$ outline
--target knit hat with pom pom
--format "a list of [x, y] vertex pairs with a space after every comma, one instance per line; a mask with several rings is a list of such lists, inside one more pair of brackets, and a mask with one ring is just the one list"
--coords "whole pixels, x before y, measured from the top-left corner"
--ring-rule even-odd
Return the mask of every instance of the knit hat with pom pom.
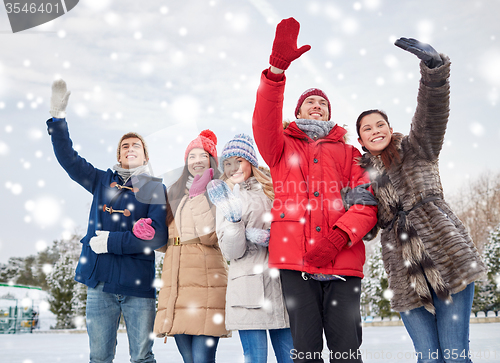
[[232, 157], [241, 157], [245, 159], [249, 162], [256, 167], [258, 167], [258, 162], [253, 144], [253, 140], [250, 136], [243, 134], [238, 134], [231, 140], [225, 145], [221, 155], [220, 162], [222, 166], [225, 160]]
[[217, 138], [215, 134], [211, 130], [207, 129], [202, 131], [197, 138], [190, 142], [185, 152], [185, 156], [184, 161], [186, 162], [189, 153], [192, 149], [197, 148], [202, 148], [212, 156], [215, 160], [218, 166], [216, 144], [217, 146]]

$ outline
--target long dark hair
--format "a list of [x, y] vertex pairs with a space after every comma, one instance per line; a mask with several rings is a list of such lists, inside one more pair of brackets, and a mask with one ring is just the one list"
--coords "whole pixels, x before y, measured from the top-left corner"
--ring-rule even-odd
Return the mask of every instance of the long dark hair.
[[[385, 149], [381, 152], [380, 157], [385, 166], [387, 170], [392, 166], [394, 162], [400, 162], [401, 160], [398, 150], [393, 141], [395, 136], [394, 133], [391, 136], [391, 140]], [[358, 136], [360, 138], [360, 134], [361, 120], [366, 116], [377, 113], [386, 121], [390, 129], [391, 128], [387, 115], [384, 111], [375, 109], [363, 111], [358, 117], [356, 123], [356, 128]], [[363, 145], [362, 149], [366, 152], [369, 152]]]
[[[192, 176], [188, 169], [188, 165], [186, 160], [182, 173], [180, 177], [176, 182], [172, 184], [167, 193], [167, 214], [166, 221], [167, 227], [174, 219], [175, 214], [180, 202], [185, 194], [186, 184], [188, 180], [189, 176]], [[218, 168], [217, 163], [214, 157], [210, 155], [209, 157], [210, 163], [210, 168], [214, 169], [214, 174], [213, 178], [217, 179], [220, 177], [221, 173]]]

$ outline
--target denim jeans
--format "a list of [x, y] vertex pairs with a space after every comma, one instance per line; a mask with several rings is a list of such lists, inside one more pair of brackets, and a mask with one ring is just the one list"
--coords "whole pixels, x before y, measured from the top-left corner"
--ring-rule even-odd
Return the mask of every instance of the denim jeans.
[[176, 334], [174, 337], [179, 351], [183, 358], [184, 363], [215, 363], [215, 359], [217, 347], [219, 341], [219, 337], [200, 335]]
[[[267, 330], [238, 330], [244, 353], [245, 363], [267, 363], [268, 349]], [[275, 355], [278, 363], [292, 363], [291, 355], [291, 351], [293, 348], [293, 342], [291, 332], [289, 328], [284, 329], [272, 329], [268, 330]]]
[[152, 363], [156, 362], [152, 351], [153, 343], [152, 335], [155, 316], [155, 299], [120, 295], [103, 292], [103, 283], [99, 283], [95, 288], [88, 288], [86, 312], [86, 319], [90, 348], [90, 363], [108, 363], [113, 361], [115, 354], [117, 342], [117, 331], [121, 313], [123, 314], [127, 330], [131, 362]]
[[428, 312], [423, 306], [400, 314], [406, 329], [413, 342], [419, 363], [433, 363], [454, 362], [467, 363], [472, 361], [468, 358], [469, 348], [469, 322], [474, 292], [474, 283], [470, 283], [465, 289], [458, 293], [452, 295], [453, 302], [451, 303], [440, 300], [432, 290], [433, 303], [435, 308], [436, 314], [434, 315]]

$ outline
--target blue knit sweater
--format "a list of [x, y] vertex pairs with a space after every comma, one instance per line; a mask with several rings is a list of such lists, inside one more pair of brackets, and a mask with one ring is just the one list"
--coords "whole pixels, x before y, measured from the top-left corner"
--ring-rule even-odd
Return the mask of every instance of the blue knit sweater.
[[[82, 186], [93, 195], [93, 199], [89, 217], [87, 233], [81, 241], [82, 250], [75, 276], [75, 280], [93, 288], [100, 282], [104, 282], [104, 291], [110, 293], [151, 298], [156, 297], [153, 282], [155, 274], [155, 259], [154, 250], [166, 244], [167, 240], [165, 187], [160, 179], [144, 174], [129, 179], [126, 186], [132, 186], [139, 189], [135, 191], [123, 188], [111, 187], [112, 182], [123, 186], [123, 181], [117, 172], [99, 170], [80, 156], [73, 148], [65, 119], [48, 119], [47, 124], [57, 160], [71, 178]], [[152, 218], [152, 226], [156, 232], [153, 240], [147, 241], [136, 238], [132, 232], [133, 224], [141, 218]], [[90, 239], [96, 235], [95, 230], [110, 231], [107, 245], [108, 253], [102, 254], [94, 253], [89, 244]], [[118, 212], [110, 213], [103, 210], [104, 205], [115, 210], [130, 210], [130, 216]]]

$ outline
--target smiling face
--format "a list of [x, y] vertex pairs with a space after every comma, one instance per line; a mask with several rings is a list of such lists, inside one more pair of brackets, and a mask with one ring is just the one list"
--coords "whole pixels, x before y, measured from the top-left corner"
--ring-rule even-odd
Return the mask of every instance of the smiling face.
[[238, 184], [246, 180], [252, 176], [252, 170], [250, 162], [245, 159], [241, 157], [232, 157], [225, 160], [223, 166], [225, 175], [230, 182], [234, 184]]
[[209, 153], [204, 150], [205, 149], [199, 148], [193, 148], [189, 153], [187, 159], [188, 166], [188, 170], [192, 176], [198, 175], [202, 175], [204, 171], [210, 168], [210, 162]]
[[372, 113], [362, 118], [360, 124], [358, 142], [368, 150], [373, 155], [378, 155], [388, 146], [391, 141], [393, 130], [385, 119], [378, 113]]
[[299, 119], [311, 119], [315, 120], [328, 121], [329, 117], [328, 106], [328, 102], [324, 97], [313, 95], [306, 98], [303, 102], [296, 117]]
[[118, 160], [121, 165], [123, 169], [131, 169], [143, 165], [147, 163], [144, 150], [144, 146], [139, 138], [128, 138], [121, 141], [120, 147], [120, 156]]

